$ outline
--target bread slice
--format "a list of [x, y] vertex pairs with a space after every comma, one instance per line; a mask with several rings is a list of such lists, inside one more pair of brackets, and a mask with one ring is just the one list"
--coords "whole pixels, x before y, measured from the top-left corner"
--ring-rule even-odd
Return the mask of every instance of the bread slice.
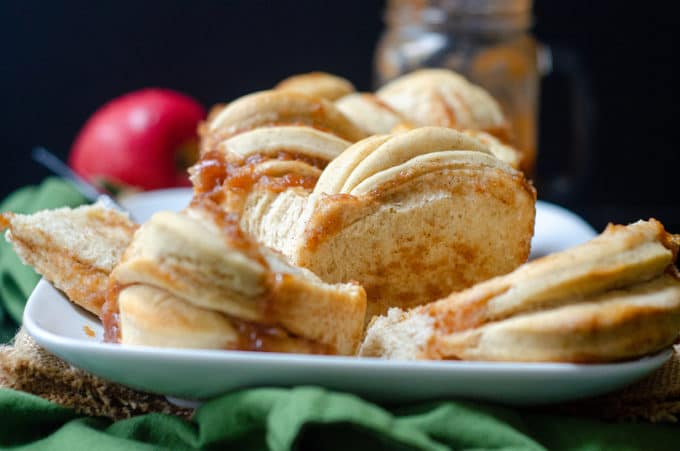
[[402, 76], [388, 83], [375, 93], [384, 102], [399, 112], [417, 126], [438, 126], [484, 131], [498, 137], [506, 142], [509, 135], [509, 127], [500, 107], [494, 98], [482, 88], [473, 84], [457, 73], [444, 69], [421, 69]]
[[437, 345], [448, 355], [464, 360], [531, 361], [604, 362], [631, 359], [656, 352], [673, 344], [680, 332], [680, 281], [669, 275], [662, 275], [652, 280], [587, 298], [584, 302], [521, 315], [473, 329], [444, 336]]
[[672, 343], [680, 331], [680, 282], [676, 276], [674, 264], [678, 248], [677, 239], [667, 233], [658, 221], [650, 220], [625, 226], [609, 226], [605, 232], [588, 243], [526, 264], [511, 273], [482, 283], [436, 302], [407, 311], [392, 308], [386, 316], [375, 319], [368, 329], [360, 350], [360, 355], [404, 359], [449, 359], [589, 362], [628, 359], [656, 351]]
[[72, 209], [68, 208], [42, 211], [29, 215], [6, 213], [2, 215], [7, 228], [6, 237], [24, 263], [33, 267], [56, 287], [64, 292], [71, 301], [93, 313], [99, 315], [104, 302], [109, 273], [119, 261], [137, 227], [126, 214], [106, 208], [101, 203]]
[[323, 72], [311, 72], [295, 75], [287, 78], [278, 83], [273, 89], [283, 91], [296, 92], [311, 96], [323, 98], [330, 101], [334, 101], [355, 91], [355, 89], [351, 82], [341, 77]]
[[234, 213], [241, 214], [248, 197], [253, 192], [284, 192], [290, 189], [310, 193], [326, 165], [346, 149], [351, 143], [334, 135], [308, 126], [292, 125], [276, 125], [267, 127], [255, 128], [219, 142], [213, 151], [204, 154], [199, 162], [190, 169], [196, 197], [207, 197], [218, 203], [226, 210]]
[[356, 126], [329, 101], [322, 98], [285, 90], [272, 90], [259, 92], [247, 95], [232, 102], [215, 114], [210, 121], [200, 127], [201, 137], [201, 154], [215, 150], [219, 143], [243, 132], [263, 127], [289, 125], [301, 125], [314, 128], [334, 135], [347, 141], [354, 142], [366, 137], [365, 133]]
[[335, 101], [335, 106], [368, 135], [386, 134], [394, 131], [398, 128], [408, 129], [414, 127], [405, 117], [371, 93], [351, 93], [340, 98]]
[[280, 126], [264, 127], [245, 132], [220, 142], [217, 148], [227, 159], [239, 161], [258, 156], [275, 157], [280, 152], [290, 151], [310, 157], [331, 161], [353, 143], [329, 133], [324, 132], [311, 127], [295, 125], [282, 125]]
[[486, 132], [474, 130], [462, 130], [463, 133], [473, 137], [487, 145], [492, 154], [497, 158], [506, 163], [515, 169], [521, 170], [522, 153], [517, 149], [503, 142], [496, 137]]
[[[365, 291], [356, 284], [327, 285], [309, 271], [292, 267], [279, 254], [258, 246], [239, 230], [237, 220], [203, 204], [189, 209], [182, 214], [166, 212], [158, 213], [142, 226], [111, 276], [108, 309], [119, 316], [120, 321], [111, 313], [104, 321], [110, 338], [115, 328], [120, 327], [120, 339], [123, 344], [163, 345], [164, 340], [171, 346], [182, 344], [188, 348], [200, 343], [200, 347], [301, 352], [306, 349], [328, 353], [353, 354], [362, 335], [366, 302]], [[171, 321], [167, 320], [166, 308], [178, 315]]]
[[292, 264], [307, 268], [329, 283], [359, 281], [368, 293], [368, 317], [383, 313], [391, 306], [409, 307], [429, 302], [483, 280], [511, 271], [526, 260], [533, 231], [535, 192], [520, 173], [495, 157], [488, 146], [475, 138], [452, 129], [437, 127], [425, 127], [392, 135], [377, 135], [358, 142], [347, 149], [324, 169], [312, 191], [288, 190], [280, 193], [265, 189], [252, 189], [239, 210], [243, 229], [265, 245], [283, 252]]

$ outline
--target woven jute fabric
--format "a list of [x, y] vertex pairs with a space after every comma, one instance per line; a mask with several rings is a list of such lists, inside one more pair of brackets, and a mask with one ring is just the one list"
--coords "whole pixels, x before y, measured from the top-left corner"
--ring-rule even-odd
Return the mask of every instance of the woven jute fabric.
[[10, 345], [0, 347], [0, 386], [27, 392], [73, 409], [81, 414], [119, 419], [152, 412], [172, 414], [188, 419], [194, 411], [190, 409], [181, 408], [170, 403], [162, 396], [137, 391], [115, 383], [110, 382], [74, 367], [44, 350], [22, 328]]
[[673, 347], [673, 353], [671, 357], [662, 367], [643, 379], [618, 391], [602, 396], [560, 406], [566, 412], [612, 420], [641, 420], [655, 422], [677, 422], [680, 415], [680, 344]]
[[[62, 405], [73, 408], [79, 413], [116, 419], [127, 418], [135, 415], [154, 412], [166, 413], [188, 418], [193, 414], [193, 410], [178, 407], [170, 403], [162, 396], [141, 392], [105, 380], [72, 366], [44, 350], [22, 329], [17, 335], [11, 345], [0, 347], [0, 385], [34, 394]], [[614, 420], [630, 420], [660, 422], [676, 422], [680, 414], [680, 349], [676, 346], [670, 360], [661, 368], [642, 380], [621, 390], [602, 396], [567, 404], [543, 407], [539, 410]]]

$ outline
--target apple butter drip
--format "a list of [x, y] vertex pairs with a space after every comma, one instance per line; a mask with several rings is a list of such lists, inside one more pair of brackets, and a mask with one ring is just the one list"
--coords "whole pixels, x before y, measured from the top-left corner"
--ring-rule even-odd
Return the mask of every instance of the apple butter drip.
[[677, 267], [676, 264], [680, 247], [680, 234], [672, 234], [662, 230], [660, 238], [662, 245], [672, 252], [672, 262], [666, 269], [666, 273], [680, 280], [680, 272]]
[[266, 268], [268, 264], [260, 252], [258, 244], [243, 231], [240, 226], [238, 213], [227, 211], [208, 197], [194, 196], [189, 207], [201, 211], [214, 225], [218, 227], [228, 247], [239, 250], [251, 259], [256, 261]]
[[10, 223], [11, 213], [3, 213], [1, 214], [0, 215], [0, 231], [4, 230], [10, 226]]
[[104, 329], [104, 341], [110, 343], [120, 343], [121, 337], [119, 308], [118, 301], [118, 297], [124, 286], [117, 283], [110, 283], [106, 295], [106, 299], [102, 307], [100, 319], [101, 319]]
[[502, 142], [509, 145], [513, 145], [513, 138], [512, 133], [509, 126], [499, 126], [495, 127], [489, 127], [481, 130], [499, 139]]
[[350, 212], [361, 202], [356, 196], [344, 193], [337, 193], [339, 194], [326, 195], [323, 202], [319, 204], [305, 233], [307, 248], [312, 251], [317, 249], [321, 242], [339, 232], [345, 226], [348, 212]]
[[296, 349], [302, 351], [304, 347], [304, 351], [311, 354], [318, 354], [331, 355], [336, 353], [331, 346], [294, 336], [289, 333], [280, 327], [244, 321], [234, 318], [230, 318], [238, 332], [238, 337], [237, 341], [232, 349], [244, 351], [269, 352], [285, 352], [291, 345], [295, 345]]
[[[323, 104], [313, 105], [308, 111], [277, 112], [275, 120], [259, 120], [251, 118], [231, 125], [210, 129], [210, 119], [199, 126], [199, 133], [202, 138], [201, 143], [202, 154], [209, 152], [221, 142], [240, 134], [259, 128], [285, 126], [300, 126], [312, 128], [319, 131], [330, 134], [351, 142], [355, 142], [365, 137], [349, 121], [344, 115], [336, 114], [334, 118], [329, 117], [329, 113]], [[212, 109], [210, 114], [214, 119], [222, 110], [216, 108], [214, 116]], [[338, 116], [342, 117], [338, 123]]]
[[246, 197], [254, 188], [265, 188], [275, 193], [279, 193], [291, 188], [313, 189], [318, 179], [316, 176], [304, 175], [292, 172], [281, 175], [274, 176], [262, 173], [257, 170], [258, 165], [268, 160], [291, 161], [300, 161], [318, 169], [323, 170], [329, 162], [325, 159], [313, 157], [304, 154], [281, 150], [272, 155], [255, 154], [243, 159], [226, 159], [222, 153], [215, 151], [205, 153], [201, 159], [191, 170], [195, 198], [207, 198], [219, 205], [225, 205], [228, 209], [238, 211]]

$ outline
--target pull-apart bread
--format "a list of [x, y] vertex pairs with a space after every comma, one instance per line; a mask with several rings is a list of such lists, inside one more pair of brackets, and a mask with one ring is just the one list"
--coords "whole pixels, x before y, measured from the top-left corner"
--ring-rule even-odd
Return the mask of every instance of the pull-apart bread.
[[98, 205], [42, 211], [31, 215], [5, 213], [0, 218], [7, 229], [6, 237], [20, 257], [66, 294], [70, 300], [100, 317], [105, 327], [107, 340], [136, 345], [254, 350], [261, 351], [337, 354], [353, 354], [362, 336], [366, 305], [365, 290], [355, 283], [331, 285], [323, 282], [309, 271], [291, 266], [277, 253], [258, 245], [240, 231], [237, 219], [213, 205], [206, 199], [180, 213], [160, 212], [142, 226], [132, 223], [127, 215]]
[[336, 107], [358, 126], [369, 135], [384, 134], [391, 133], [397, 131], [413, 128], [413, 124], [400, 113], [381, 100], [376, 95], [369, 93], [351, 93], [335, 101]]
[[374, 94], [357, 92], [349, 81], [330, 74], [317, 72], [292, 76], [278, 84], [275, 89], [318, 97], [334, 102], [337, 109], [367, 135], [388, 134], [424, 126], [439, 126], [477, 132], [477, 137], [489, 143], [497, 157], [518, 169], [522, 152], [508, 145], [509, 135], [508, 123], [496, 101], [482, 88], [471, 83], [455, 72], [441, 69], [428, 69], [414, 72], [393, 81]]
[[388, 83], [375, 93], [378, 99], [401, 114], [414, 126], [438, 126], [480, 132], [478, 137], [483, 140], [490, 140], [485, 136], [495, 137], [494, 146], [503, 145], [499, 150], [506, 156], [496, 155], [516, 168], [519, 168], [523, 158], [522, 149], [511, 148], [512, 139], [510, 126], [497, 101], [483, 88], [472, 83], [458, 73], [444, 69], [421, 69], [402, 76]]
[[349, 142], [356, 142], [367, 135], [337, 109], [332, 102], [325, 99], [293, 91], [280, 90], [258, 92], [241, 97], [211, 114], [209, 119], [199, 127], [202, 154], [215, 150], [220, 143], [239, 134], [259, 128], [287, 125], [303, 126], [334, 135]]
[[351, 82], [344, 78], [324, 72], [311, 72], [295, 75], [287, 78], [278, 83], [274, 88], [276, 90], [301, 93], [309, 96], [318, 97], [331, 101], [334, 101], [356, 91]]
[[328, 285], [308, 271], [290, 266], [279, 254], [261, 247], [240, 231], [237, 219], [204, 201], [180, 213], [161, 212], [155, 215], [139, 229], [123, 257], [110, 276], [107, 300], [102, 317], [108, 340], [137, 345], [309, 353], [353, 354], [362, 336], [366, 303], [365, 291], [356, 283]]
[[322, 98], [335, 103], [336, 107], [360, 129], [368, 135], [389, 133], [400, 129], [413, 128], [407, 119], [372, 93], [362, 93], [356, 92], [354, 86], [347, 79], [323, 72], [312, 72], [292, 76], [275, 85], [274, 90], [299, 93], [314, 97]]
[[[378, 135], [352, 145], [326, 166], [311, 183], [284, 188], [272, 182], [251, 184], [243, 191], [239, 173], [224, 166], [220, 178], [208, 170], [220, 165], [201, 162], [193, 169], [197, 195], [209, 195], [226, 209], [238, 215], [243, 229], [265, 245], [283, 253], [291, 264], [309, 269], [327, 282], [334, 283], [356, 280], [366, 288], [369, 300], [368, 317], [385, 312], [389, 306], [408, 307], [432, 301], [480, 281], [512, 270], [528, 258], [534, 222], [535, 191], [522, 174], [495, 157], [482, 141], [453, 129], [428, 127], [391, 135]], [[315, 158], [332, 145], [326, 143], [316, 150]], [[223, 159], [239, 152], [226, 147]], [[294, 149], [298, 155], [309, 150], [298, 147]], [[238, 192], [234, 195], [234, 180], [238, 183]]]
[[96, 315], [100, 314], [105, 298], [109, 274], [120, 259], [124, 251], [130, 242], [137, 227], [126, 214], [106, 208], [99, 204], [72, 209], [68, 208], [41, 211], [30, 215], [4, 213], [1, 218], [3, 228], [7, 227], [6, 238], [13, 246], [17, 254], [24, 263], [31, 266], [59, 289], [65, 292], [70, 300]]
[[386, 84], [376, 92], [377, 97], [399, 112], [417, 126], [437, 126], [484, 131], [496, 136], [505, 141], [508, 137], [509, 126], [498, 103], [486, 90], [472, 83], [456, 72], [444, 69], [421, 69], [402, 76]]
[[403, 359], [449, 359], [527, 361], [601, 362], [633, 358], [657, 351], [672, 344], [680, 331], [680, 282], [675, 264], [680, 238], [667, 233], [657, 220], [637, 222], [628, 226], [609, 226], [600, 236], [580, 246], [527, 263], [510, 274], [492, 279], [433, 303], [407, 311], [392, 308], [386, 316], [376, 318], [369, 327], [359, 355]]
[[407, 307], [429, 302], [485, 279], [511, 271], [527, 259], [534, 225], [535, 207], [535, 191], [522, 174], [495, 157], [481, 141], [451, 129], [426, 127], [389, 136], [376, 136], [360, 142], [345, 151], [324, 170], [311, 195], [305, 228], [291, 254], [294, 263], [310, 269], [326, 281], [358, 280], [365, 288], [369, 298], [368, 316], [384, 312], [390, 306]]

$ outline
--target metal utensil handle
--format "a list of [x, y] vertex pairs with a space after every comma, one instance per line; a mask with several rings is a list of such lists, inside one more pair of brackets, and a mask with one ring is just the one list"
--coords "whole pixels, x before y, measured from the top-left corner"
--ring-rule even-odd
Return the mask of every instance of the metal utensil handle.
[[32, 156], [33, 160], [39, 163], [56, 174], [66, 179], [75, 185], [80, 193], [84, 195], [88, 199], [95, 202], [102, 192], [77, 174], [56, 156], [44, 147], [35, 147], [32, 151]]
[[62, 177], [73, 184], [75, 188], [89, 200], [93, 202], [101, 202], [104, 206], [126, 212], [128, 211], [118, 203], [112, 197], [82, 178], [50, 151], [44, 147], [35, 147], [32, 151], [32, 159], [42, 165], [57, 175]]

